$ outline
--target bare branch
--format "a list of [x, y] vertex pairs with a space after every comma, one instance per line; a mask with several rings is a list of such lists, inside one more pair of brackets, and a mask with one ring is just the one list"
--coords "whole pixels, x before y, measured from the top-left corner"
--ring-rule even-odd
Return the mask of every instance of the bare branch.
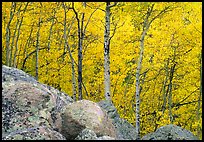
[[[28, 58], [29, 57], [36, 52], [36, 48], [35, 50], [29, 53], [26, 57], [23, 62], [22, 71], [25, 67], [25, 64]], [[37, 49], [39, 50], [48, 49], [46, 48], [48, 47], [44, 47], [42, 48]]]
[[153, 17], [149, 23], [149, 25], [157, 18], [161, 15], [168, 11], [170, 7], [169, 5], [168, 7], [165, 7], [162, 11], [161, 10], [159, 14], [158, 14], [154, 17]]
[[118, 2], [113, 2], [115, 3], [106, 7], [109, 8], [116, 6]]
[[[97, 9], [102, 10], [100, 11], [107, 12], [103, 9], [99, 8], [99, 7], [105, 4], [102, 4], [98, 6]], [[92, 9], [96, 9], [90, 6], [90, 5], [86, 4], [86, 6]]]
[[91, 14], [84, 28], [84, 29], [83, 33], [85, 34], [86, 30], [87, 27], [93, 14], [97, 11], [95, 10], [99, 10], [98, 9], [97, 7]]

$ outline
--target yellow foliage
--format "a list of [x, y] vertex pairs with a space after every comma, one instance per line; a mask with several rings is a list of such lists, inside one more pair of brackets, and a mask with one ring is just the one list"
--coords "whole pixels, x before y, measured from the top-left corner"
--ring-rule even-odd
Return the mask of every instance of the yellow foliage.
[[[166, 109], [162, 113], [162, 106], [164, 102], [164, 95], [162, 90], [166, 76], [166, 70], [170, 71], [174, 64], [176, 64], [172, 82], [172, 113], [174, 117], [173, 123], [189, 130], [196, 134], [202, 131], [202, 102], [200, 102], [199, 116], [197, 118], [198, 101], [200, 93], [200, 60], [202, 44], [202, 5], [200, 2], [172, 3], [160, 2], [155, 4], [155, 10], [150, 19], [165, 7], [170, 6], [171, 10], [153, 21], [145, 37], [144, 53], [142, 65], [142, 73], [147, 71], [146, 76], [142, 74], [140, 78], [145, 80], [141, 84], [142, 88], [141, 97], [141, 136], [153, 131], [159, 127], [170, 123], [167, 99]], [[17, 22], [22, 15], [23, 17], [22, 25], [20, 29], [20, 35], [18, 40], [17, 67], [21, 69], [23, 62], [27, 55], [35, 50], [36, 44], [38, 25], [38, 21], [41, 15], [42, 20], [40, 34], [39, 48], [44, 48], [39, 50], [39, 81], [60, 89], [72, 96], [72, 76], [71, 59], [68, 52], [68, 47], [64, 48], [64, 25], [64, 11], [61, 2], [46, 3], [42, 2], [42, 8], [38, 2], [30, 2], [25, 13], [20, 12], [20, 16], [15, 11], [14, 16], [10, 24], [10, 48], [12, 45], [12, 38], [15, 42], [17, 38], [13, 36]], [[121, 117], [125, 119], [135, 126], [135, 76], [140, 48], [139, 40], [142, 32], [143, 16], [151, 2], [145, 3], [131, 3], [121, 2], [115, 7], [111, 8], [111, 28], [110, 37], [114, 32], [114, 27], [117, 27], [114, 35], [110, 42], [110, 51], [111, 87], [112, 99]], [[86, 9], [81, 2], [74, 2], [74, 6], [81, 21], [81, 14], [85, 13], [84, 22], [84, 28], [88, 21], [86, 29], [85, 37], [83, 41], [83, 82], [86, 90], [83, 88], [84, 99], [88, 99], [96, 102], [104, 99], [104, 78], [103, 55], [104, 51], [103, 47], [105, 12], [100, 9], [105, 9], [105, 2], [87, 2]], [[70, 33], [66, 32], [71, 53], [76, 63], [78, 60], [78, 38], [77, 23], [73, 10], [69, 9], [66, 14], [67, 18], [67, 31], [70, 27]], [[6, 28], [10, 19], [11, 2], [2, 2], [2, 63], [6, 64]], [[35, 77], [35, 54], [32, 54], [26, 61], [24, 70]], [[75, 76], [77, 86], [77, 66], [75, 63]], [[68, 7], [72, 6], [71, 1], [64, 4]], [[54, 18], [54, 22], [51, 34], [50, 31], [52, 24], [52, 18]], [[16, 6], [17, 10], [22, 2], [18, 2]], [[167, 80], [166, 89], [171, 81]], [[11, 52], [15, 52], [16, 44]], [[48, 44], [50, 41], [50, 50], [48, 50]], [[89, 21], [89, 15], [93, 14]], [[166, 64], [169, 59], [169, 65]], [[63, 57], [64, 51], [66, 53]], [[96, 8], [98, 9], [93, 13]], [[152, 60], [150, 60], [153, 54]]]

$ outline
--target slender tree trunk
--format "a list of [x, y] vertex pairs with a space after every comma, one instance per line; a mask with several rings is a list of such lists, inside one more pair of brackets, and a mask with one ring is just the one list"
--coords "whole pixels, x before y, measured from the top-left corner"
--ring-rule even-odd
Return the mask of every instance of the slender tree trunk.
[[[50, 52], [51, 44], [51, 39], [52, 35], [53, 27], [55, 23], [54, 22], [54, 18], [56, 13], [55, 9], [54, 12], [54, 16], [53, 14], [54, 17], [52, 18], [52, 22], [50, 27], [48, 39], [48, 48], [47, 46], [48, 54]], [[46, 65], [47, 63], [46, 68], [46, 74], [48, 74], [49, 69], [48, 65], [49, 63], [47, 59], [46, 60]]]
[[169, 74], [169, 67], [168, 69], [169, 62], [169, 58], [167, 61], [165, 72], [166, 70], [166, 78], [165, 78], [162, 90], [163, 94], [163, 101], [162, 110], [162, 114], [163, 116], [166, 108], [166, 102], [167, 98], [166, 100], [167, 94], [169, 92], [166, 92], [166, 85], [168, 80]]
[[78, 34], [81, 36], [79, 36], [78, 47], [78, 87], [79, 97], [78, 95], [79, 100], [82, 100], [83, 99], [82, 92], [82, 51], [83, 39], [84, 35], [83, 30], [84, 14], [85, 13], [82, 13], [81, 26], [81, 28], [79, 24], [80, 29], [79, 27], [78, 32], [79, 30]]
[[[27, 2], [24, 9], [23, 8], [23, 13], [25, 13], [28, 6], [29, 2]], [[20, 58], [18, 56], [17, 64], [16, 68], [17, 68], [19, 64]], [[21, 17], [21, 22], [19, 27], [21, 27], [22, 22], [24, 17]], [[20, 35], [20, 30], [19, 28], [18, 34]], [[22, 50], [19, 50], [19, 56], [20, 54]], [[18, 37], [19, 39], [19, 36]], [[17, 44], [17, 43], [16, 42], [16, 44]], [[25, 48], [26, 48], [26, 47], [25, 46]], [[23, 54], [23, 56], [24, 56], [24, 55]]]
[[[197, 118], [197, 122], [200, 123], [200, 114], [201, 102], [200, 104], [202, 97], [202, 53], [201, 51], [200, 58], [200, 92], [198, 98], [198, 102], [197, 106], [198, 104], [196, 112]], [[199, 125], [197, 125], [197, 137], [200, 138], [201, 130]]]
[[[95, 10], [93, 12], [90, 16], [85, 26], [84, 25], [84, 18], [85, 14], [84, 12], [80, 15], [82, 16], [81, 19], [81, 24], [80, 26], [80, 22], [78, 14], [75, 9], [74, 6], [74, 2], [72, 2], [72, 5], [71, 10], [72, 8], [74, 12], [76, 17], [78, 29], [78, 96], [79, 100], [82, 100], [83, 99], [82, 88], [82, 84], [84, 87], [84, 88], [86, 92], [86, 94], [88, 94], [84, 84], [83, 83], [82, 78], [82, 62], [83, 58], [82, 54], [83, 44], [84, 37], [86, 32], [86, 28], [87, 28], [89, 21], [90, 23], [90, 18], [91, 18], [93, 14], [98, 8]], [[86, 3], [83, 3], [83, 6], [86, 7]]]
[[111, 5], [110, 2], [106, 2], [105, 18], [105, 22], [104, 39], [104, 94], [105, 98], [107, 101], [112, 102], [111, 95], [112, 95], [111, 92], [110, 75], [110, 41], [113, 36], [114, 36], [116, 28], [115, 28], [112, 36], [110, 38], [110, 18], [111, 14], [110, 11], [111, 7], [116, 6], [117, 4], [117, 2], [113, 2], [115, 3]]
[[149, 7], [147, 12], [146, 17], [143, 24], [143, 29], [142, 34], [140, 40], [140, 53], [138, 62], [136, 70], [136, 96], [135, 94], [136, 100], [136, 112], [135, 110], [136, 116], [136, 140], [140, 140], [140, 92], [141, 94], [140, 89], [140, 74], [142, 66], [143, 55], [144, 51], [144, 39], [147, 32], [151, 24], [151, 23], [153, 20], [149, 22], [149, 17], [151, 14], [153, 9], [154, 3], [151, 7], [150, 9]]
[[[49, 33], [48, 42], [48, 51], [50, 51], [51, 41], [52, 31], [54, 24], [54, 19], [53, 17], [52, 22]], [[54, 15], [55, 15], [55, 14], [54, 13]]]
[[169, 87], [168, 103], [169, 115], [170, 122], [172, 125], [173, 121], [172, 108], [172, 83], [171, 80], [168, 87]]
[[74, 59], [73, 59], [69, 45], [68, 44], [68, 49], [71, 61], [72, 73], [72, 83], [73, 97], [74, 101], [76, 101], [76, 97], [77, 91], [76, 90], [77, 86], [76, 85], [75, 72]]
[[[16, 60], [18, 49], [18, 41], [20, 34], [20, 29], [22, 25], [23, 19], [24, 18], [22, 18], [19, 25], [18, 30], [18, 35], [17, 33], [15, 48], [16, 46], [14, 54], [13, 67], [17, 68]], [[18, 56], [18, 58], [19, 58], [19, 57]]]
[[10, 12], [10, 18], [6, 28], [6, 65], [9, 66], [10, 54], [11, 51], [10, 46], [10, 25], [12, 20], [14, 16], [14, 14], [16, 7], [16, 2], [12, 2], [12, 4]]
[[11, 46], [11, 50], [10, 55], [9, 59], [10, 57], [9, 62], [9, 66], [14, 66], [12, 64], [12, 60], [13, 56], [12, 58], [14, 45], [15, 40], [18, 27], [19, 21], [20, 20], [17, 20], [16, 25], [12, 39]]
[[172, 124], [174, 120], [172, 112], [172, 87], [173, 75], [175, 71], [175, 68], [176, 64], [175, 64], [171, 67], [170, 72], [170, 82], [168, 87], [169, 87], [168, 103], [169, 111], [169, 116], [171, 124]]
[[[73, 94], [72, 95], [75, 102], [76, 100], [76, 90], [77, 86], [76, 86], [75, 71], [74, 60], [72, 55], [70, 47], [68, 43], [68, 40], [66, 32], [67, 31], [66, 26], [66, 9], [64, 4], [63, 2], [64, 14], [64, 32], [65, 48], [67, 48], [70, 58], [71, 62], [72, 74], [72, 90]], [[68, 30], [68, 36], [69, 34], [71, 29], [71, 25], [70, 28]]]
[[78, 30], [78, 99], [81, 100], [83, 99], [82, 92], [82, 43], [84, 34], [83, 31], [84, 14], [83, 12], [82, 14], [81, 24], [80, 26], [80, 22], [78, 14], [75, 9], [74, 6], [74, 1], [72, 4], [72, 8], [75, 14], [77, 22]]
[[173, 64], [170, 69], [169, 82], [168, 88], [168, 92], [166, 93], [169, 93], [168, 98], [168, 103], [169, 115], [170, 123], [172, 124], [174, 120], [172, 112], [172, 83], [175, 70], [176, 62], [175, 60], [176, 56], [176, 48], [178, 47], [173, 47], [174, 51], [173, 59], [172, 60]]
[[105, 93], [104, 91], [105, 95], [105, 99], [109, 101], [111, 101], [111, 97], [110, 82], [110, 9], [109, 5], [110, 7], [110, 2], [106, 2], [106, 6], [105, 19], [105, 24], [104, 41], [104, 81]]
[[39, 46], [40, 35], [41, 21], [41, 13], [40, 16], [38, 24], [37, 38], [36, 41], [36, 68], [35, 66], [36, 70], [36, 76], [35, 77], [37, 81], [38, 79], [38, 66], [39, 66], [38, 62], [38, 58]]
[[32, 33], [33, 33], [34, 25], [33, 23], [31, 29], [30, 34], [26, 42], [25, 47], [23, 53], [23, 57], [25, 57], [23, 62], [22, 65], [21, 70], [24, 70], [25, 68], [26, 59], [25, 61], [26, 57], [27, 59], [27, 49], [26, 51], [27, 47], [29, 47], [31, 39]]
[[140, 77], [139, 79], [141, 70], [142, 67], [142, 63], [144, 50], [144, 38], [147, 31], [147, 29], [145, 29], [142, 34], [140, 41], [140, 54], [137, 66], [136, 73], [136, 139], [139, 140], [140, 140]]
[[72, 8], [75, 14], [77, 22], [78, 30], [78, 99], [81, 100], [83, 99], [82, 94], [82, 42], [83, 38], [82, 37], [83, 35], [82, 30], [83, 32], [83, 27], [84, 13], [82, 13], [82, 21], [81, 21], [82, 23], [80, 27], [80, 22], [78, 14], [75, 9], [74, 6], [74, 2], [72, 2]]
[[140, 74], [142, 66], [142, 62], [144, 49], [144, 39], [147, 32], [152, 22], [161, 15], [165, 13], [168, 9], [170, 7], [166, 7], [150, 20], [150, 16], [153, 11], [153, 8], [155, 4], [152, 4], [152, 5], [148, 7], [147, 11], [146, 16], [143, 23], [143, 29], [142, 34], [140, 40], [140, 53], [137, 67], [136, 72], [136, 113], [135, 111], [136, 115], [136, 139], [139, 140], [140, 140]]
[[[13, 65], [12, 66], [16, 68], [17, 68], [16, 57], [17, 57], [18, 47], [18, 41], [20, 34], [20, 30], [22, 25], [23, 19], [25, 17], [22, 16], [20, 20], [18, 18], [17, 22], [18, 21], [17, 23], [19, 23], [17, 36], [16, 39], [15, 48], [16, 46], [14, 53]], [[23, 12], [24, 14], [26, 10], [29, 3], [30, 2], [27, 2], [23, 10]], [[21, 8], [23, 5], [22, 3], [18, 10], [18, 16], [19, 16]]]

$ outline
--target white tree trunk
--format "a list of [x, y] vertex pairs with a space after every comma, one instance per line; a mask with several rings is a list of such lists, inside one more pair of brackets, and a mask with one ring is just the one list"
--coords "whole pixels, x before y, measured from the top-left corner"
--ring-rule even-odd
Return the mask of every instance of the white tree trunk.
[[140, 140], [140, 74], [142, 66], [143, 55], [144, 51], [144, 39], [147, 32], [152, 22], [161, 15], [165, 13], [168, 8], [169, 7], [166, 7], [150, 20], [150, 15], [152, 14], [154, 5], [153, 3], [152, 5], [148, 7], [147, 11], [146, 16], [143, 23], [143, 29], [142, 34], [140, 40], [140, 53], [138, 62], [136, 72], [136, 96], [135, 94], [136, 98], [136, 113], [135, 111], [136, 115], [136, 139], [139, 140]]
[[136, 116], [136, 139], [139, 140], [140, 140], [140, 74], [142, 66], [143, 55], [144, 51], [144, 39], [147, 32], [150, 26], [151, 22], [149, 24], [148, 21], [150, 19], [148, 19], [151, 14], [151, 13], [153, 9], [153, 5], [150, 10], [149, 8], [146, 16], [146, 17], [144, 21], [143, 27], [143, 31], [140, 39], [140, 53], [138, 62], [136, 70], [136, 96], [135, 94], [136, 98], [136, 112], [135, 110]]
[[143, 55], [144, 51], [144, 39], [147, 29], [145, 29], [142, 34], [140, 41], [140, 53], [138, 62], [136, 72], [136, 139], [139, 140], [140, 138], [140, 78], [139, 78], [142, 66]]
[[110, 82], [110, 57], [109, 53], [110, 49], [110, 39], [109, 41], [110, 35], [110, 6], [109, 8], [110, 2], [107, 2], [106, 5], [105, 22], [104, 40], [104, 79], [105, 93], [104, 91], [105, 95], [105, 99], [109, 101], [111, 101], [111, 97]]

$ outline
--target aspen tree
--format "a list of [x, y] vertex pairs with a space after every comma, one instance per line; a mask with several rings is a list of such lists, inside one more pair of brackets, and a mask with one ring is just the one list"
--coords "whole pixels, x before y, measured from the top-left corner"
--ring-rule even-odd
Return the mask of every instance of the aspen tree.
[[110, 8], [116, 5], [117, 3], [118, 2], [113, 2], [115, 3], [111, 5], [110, 2], [106, 2], [105, 18], [105, 22], [104, 39], [104, 78], [105, 92], [104, 90], [106, 100], [111, 101], [111, 97], [110, 82], [110, 18], [111, 14], [110, 12]]
[[8, 23], [6, 27], [6, 65], [9, 66], [10, 66], [9, 63], [10, 56], [10, 52], [12, 52], [10, 48], [10, 37], [11, 39], [10, 34], [11, 36], [10, 30], [10, 26], [11, 22], [13, 19], [16, 8], [16, 2], [12, 2], [10, 13], [10, 17]]
[[67, 35], [69, 36], [70, 31], [72, 26], [74, 22], [74, 20], [72, 23], [69, 29], [68, 30], [68, 34], [66, 33], [67, 31], [67, 25], [66, 20], [67, 22], [66, 13], [67, 13], [66, 10], [66, 6], [64, 2], [62, 4], [64, 11], [64, 44], [65, 48], [67, 48], [70, 58], [71, 62], [72, 74], [72, 90], [73, 94], [72, 95], [75, 102], [76, 100], [76, 92], [77, 94], [76, 90], [77, 86], [76, 85], [75, 72], [74, 59], [72, 55], [70, 47], [68, 43], [68, 39]]
[[[17, 52], [21, 53], [20, 52], [18, 49], [18, 44], [20, 33], [23, 20], [24, 17], [22, 16], [20, 20], [18, 20], [19, 24], [18, 29], [16, 40], [15, 47], [16, 47], [14, 52], [13, 67], [17, 68], [18, 64], [18, 62], [16, 62]], [[23, 15], [26, 11], [27, 7], [29, 3], [30, 2], [27, 2], [23, 10]], [[19, 56], [18, 59], [19, 61]], [[20, 14], [19, 12], [18, 14]]]
[[136, 95], [135, 93], [136, 101], [136, 112], [135, 110], [136, 117], [136, 139], [139, 140], [140, 140], [140, 92], [140, 82], [141, 82], [140, 78], [140, 74], [142, 67], [142, 63], [144, 51], [144, 40], [149, 28], [154, 20], [163, 14], [166, 13], [169, 8], [170, 7], [166, 7], [157, 14], [152, 18], [149, 17], [152, 15], [154, 7], [155, 4], [150, 4], [152, 5], [148, 5], [147, 10], [147, 14], [146, 12], [145, 18], [143, 22], [142, 29], [142, 33], [140, 39], [140, 50], [138, 62], [136, 70]]
[[[41, 14], [41, 9], [40, 12], [39, 17], [40, 15], [38, 23], [38, 28], [36, 36], [36, 57], [35, 72], [35, 77], [37, 81], [38, 79], [38, 71], [39, 73], [38, 68], [39, 70], [38, 65], [39, 67], [38, 58], [39, 47], [40, 45], [39, 46], [40, 38], [40, 30], [42, 21]], [[41, 7], [42, 9], [42, 3], [40, 3]]]

